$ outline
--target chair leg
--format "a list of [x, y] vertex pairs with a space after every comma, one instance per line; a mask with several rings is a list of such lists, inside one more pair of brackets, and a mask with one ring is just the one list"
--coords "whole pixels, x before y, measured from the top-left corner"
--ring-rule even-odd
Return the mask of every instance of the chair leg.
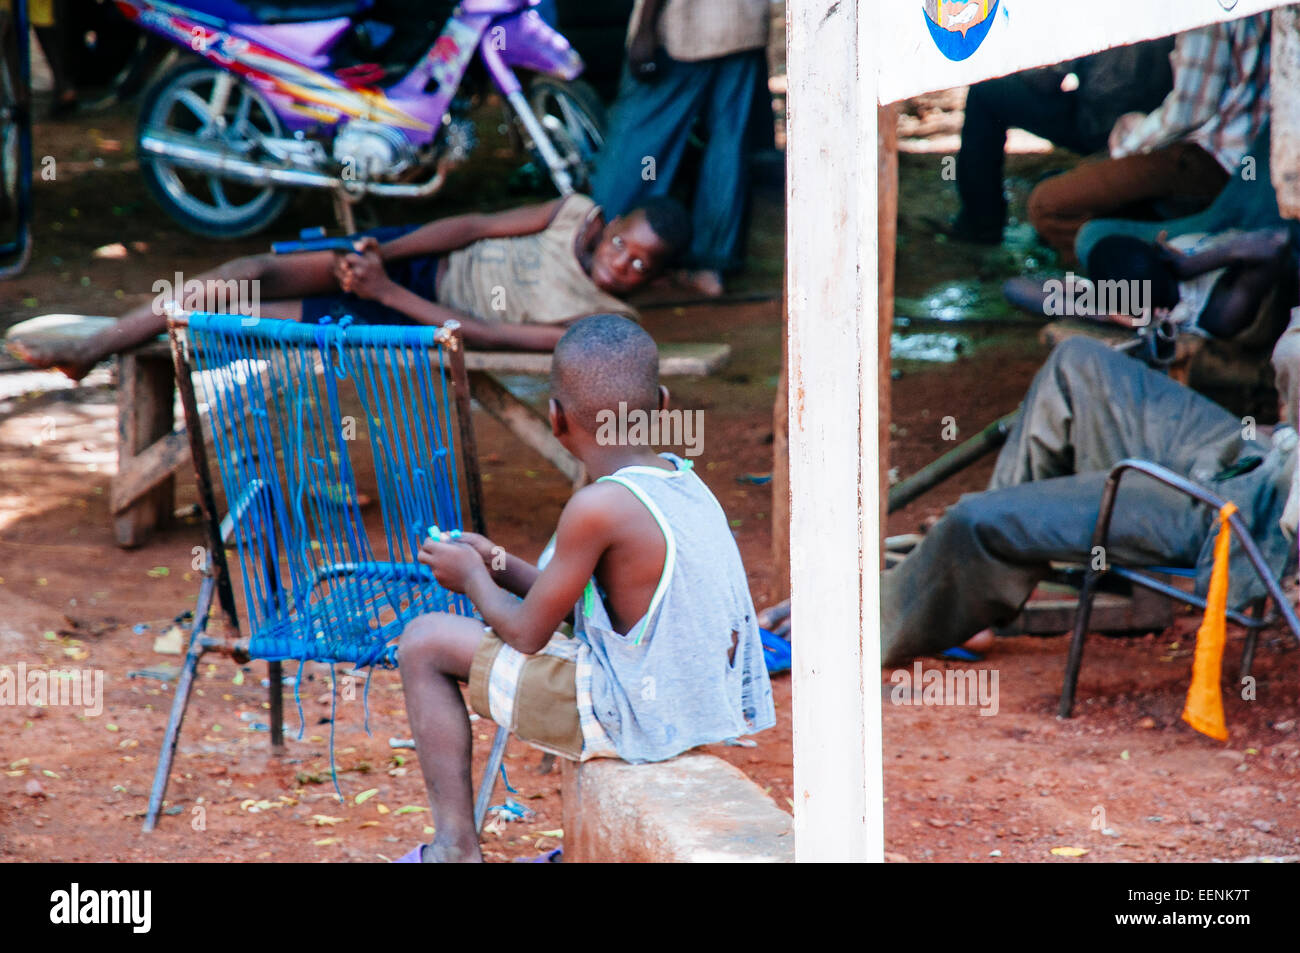
[[[1248, 628], [1242, 654], [1239, 675], [1239, 681], [1243, 680], [1251, 675], [1255, 653], [1258, 641], [1259, 627]], [[1253, 602], [1250, 607], [1249, 612], [1252, 619], [1261, 620], [1265, 617], [1267, 599], [1260, 599]]]
[[272, 755], [281, 755], [284, 751], [283, 718], [282, 663], [278, 661], [268, 662], [268, 670], [270, 717], [270, 739]]
[[143, 828], [146, 833], [154, 830], [164, 798], [183, 720], [190, 696], [198, 663], [205, 650], [202, 643], [203, 629], [196, 627], [191, 636], [189, 649], [179, 674], [170, 715], [157, 765]]
[[491, 750], [474, 806], [474, 819], [476, 831], [481, 831], [502, 763], [509, 734], [506, 728], [498, 726]]
[[1058, 711], [1058, 717], [1063, 718], [1071, 717], [1088, 623], [1089, 623], [1092, 604], [1100, 574], [1090, 569], [1085, 576], [1076, 611], [1074, 630], [1068, 656], [1061, 699]]
[[207, 575], [202, 581], [194, 614], [194, 620], [186, 656], [179, 673], [172, 706], [152, 786], [143, 829], [146, 833], [154, 830], [164, 798], [183, 720], [190, 696], [199, 660], [206, 650], [205, 635], [217, 583], [215, 576]]

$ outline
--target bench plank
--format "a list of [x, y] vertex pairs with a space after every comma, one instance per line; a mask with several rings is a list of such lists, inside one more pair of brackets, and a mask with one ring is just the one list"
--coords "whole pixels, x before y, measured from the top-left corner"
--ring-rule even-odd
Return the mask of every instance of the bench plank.
[[504, 425], [523, 442], [541, 454], [558, 469], [576, 486], [585, 482], [585, 468], [553, 435], [549, 421], [544, 418], [529, 405], [520, 400], [493, 375], [483, 371], [473, 371], [468, 374], [472, 397], [484, 411]]
[[[723, 343], [674, 343], [660, 344], [660, 376], [705, 376], [713, 373], [725, 364], [730, 356], [730, 346]], [[483, 371], [501, 374], [520, 374], [543, 375], [549, 374], [553, 355], [549, 352], [519, 352], [466, 350], [466, 366], [469, 371]]]
[[[86, 339], [117, 323], [117, 319], [111, 317], [74, 314], [48, 314], [35, 317], [14, 325], [5, 332], [5, 341], [29, 341], [33, 343], [76, 342]], [[163, 335], [133, 351], [146, 356], [170, 359], [170, 349], [167, 337]]]
[[[6, 332], [6, 340], [28, 340], [39, 342], [85, 339], [117, 322], [110, 317], [69, 314], [49, 314], [30, 319], [15, 325]], [[731, 347], [724, 343], [702, 342], [673, 342], [660, 345], [660, 376], [705, 376], [713, 373], [726, 364], [730, 357]], [[466, 368], [470, 371], [484, 371], [501, 374], [549, 375], [552, 357], [550, 352], [483, 351], [466, 350]], [[162, 357], [170, 354], [166, 336], [161, 337], [137, 349], [137, 353]]]

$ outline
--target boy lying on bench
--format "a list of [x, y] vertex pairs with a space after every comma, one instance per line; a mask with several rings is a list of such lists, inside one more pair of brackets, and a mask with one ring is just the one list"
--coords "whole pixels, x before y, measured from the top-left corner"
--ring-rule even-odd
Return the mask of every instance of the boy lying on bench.
[[[569, 322], [592, 313], [636, 314], [622, 299], [656, 276], [690, 240], [690, 220], [673, 199], [659, 198], [607, 224], [592, 199], [576, 194], [547, 203], [490, 214], [465, 214], [417, 226], [381, 228], [357, 236], [357, 253], [307, 252], [288, 256], [260, 255], [236, 259], [202, 275], [207, 301], [223, 300], [230, 281], [258, 281], [259, 317], [311, 321], [350, 314], [357, 323], [419, 323], [437, 325], [454, 318], [461, 323], [466, 343], [477, 348], [548, 351], [554, 347]], [[55, 368], [77, 381], [107, 356], [139, 346], [165, 331], [166, 312], [157, 300], [131, 311], [113, 326], [83, 341], [42, 344], [10, 341], [10, 350], [33, 366]]]
[[467, 533], [452, 541], [426, 541], [419, 557], [444, 587], [468, 595], [484, 621], [436, 612], [412, 620], [400, 639], [399, 660], [408, 714], [434, 817], [435, 838], [400, 859], [405, 862], [482, 860], [472, 815], [470, 726], [458, 682], [468, 682], [472, 707], [541, 749], [578, 760], [607, 755], [633, 762], [664, 760], [694, 747], [764, 730], [775, 723], [773, 700], [745, 571], [726, 517], [714, 496], [684, 460], [643, 446], [611, 444], [598, 435], [604, 412], [664, 410], [668, 391], [658, 385], [658, 351], [650, 336], [626, 317], [600, 314], [574, 323], [554, 349], [550, 416], [553, 433], [585, 466], [595, 482], [577, 491], [564, 509], [542, 570], [504, 553], [483, 537]]

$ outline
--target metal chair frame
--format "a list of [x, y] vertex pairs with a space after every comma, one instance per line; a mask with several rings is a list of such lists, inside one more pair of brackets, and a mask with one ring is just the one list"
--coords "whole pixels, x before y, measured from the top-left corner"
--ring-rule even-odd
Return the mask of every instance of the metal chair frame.
[[[1087, 568], [1079, 598], [1058, 714], [1062, 719], [1071, 717], [1093, 599], [1100, 579], [1109, 573], [1203, 611], [1206, 607], [1206, 599], [1171, 586], [1152, 575], [1153, 567], [1144, 570], [1111, 564], [1107, 562], [1098, 568], [1092, 564]], [[1274, 623], [1279, 616], [1285, 621], [1298, 645], [1300, 641], [1300, 620], [1265, 561], [1239, 512], [1228, 516], [1229, 529], [1237, 538], [1256, 572], [1264, 583], [1273, 604], [1273, 610], [1265, 615], [1262, 599], [1255, 602], [1251, 616], [1230, 609], [1226, 617], [1248, 629], [1241, 664], [1241, 677], [1249, 676], [1260, 630]], [[1111, 470], [1103, 491], [1098, 518], [1093, 534], [1092, 545], [1105, 551], [1119, 486], [1125, 473], [1137, 472], [1166, 485], [1198, 502], [1219, 511], [1228, 501], [1159, 464], [1135, 459], [1123, 459]], [[1182, 569], [1160, 570], [1165, 573], [1182, 573]]]

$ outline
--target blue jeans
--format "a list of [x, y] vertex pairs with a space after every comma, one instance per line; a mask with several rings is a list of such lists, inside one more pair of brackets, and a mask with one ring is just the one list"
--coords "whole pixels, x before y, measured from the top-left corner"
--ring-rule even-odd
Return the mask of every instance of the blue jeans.
[[691, 267], [723, 271], [737, 267], [750, 201], [748, 142], [749, 122], [767, 66], [765, 52], [759, 48], [716, 59], [693, 62], [676, 61], [660, 53], [656, 80], [648, 84], [633, 78], [625, 68], [612, 114], [605, 148], [598, 158], [591, 191], [609, 219], [627, 212], [648, 199], [669, 194], [695, 121], [700, 118], [707, 141], [692, 208], [693, 236], [687, 259]]

